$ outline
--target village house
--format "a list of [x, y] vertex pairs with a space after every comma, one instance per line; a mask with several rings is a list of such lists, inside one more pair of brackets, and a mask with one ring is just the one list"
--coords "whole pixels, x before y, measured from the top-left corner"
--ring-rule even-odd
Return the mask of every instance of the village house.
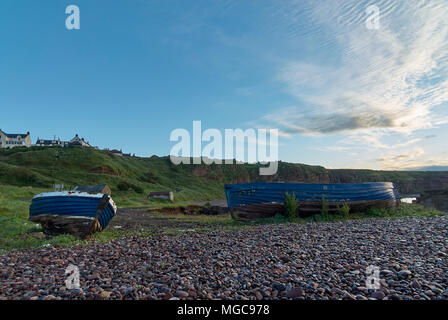
[[76, 146], [91, 147], [91, 145], [87, 142], [86, 142], [84, 138], [80, 138], [77, 133], [74, 138], [69, 141], [63, 141], [58, 138], [59, 139], [54, 138], [53, 140], [37, 139], [35, 146], [60, 146], [65, 147], [72, 146]]
[[121, 150], [113, 149], [111, 150], [107, 149], [103, 149], [107, 152], [112, 155], [114, 155], [120, 157], [129, 157], [133, 156], [129, 153], [130, 154], [122, 153], [124, 152], [120, 149]]
[[108, 150], [108, 152], [116, 156], [122, 157], [123, 155], [123, 154], [122, 150], [118, 150], [114, 149], [112, 150]]
[[84, 138], [80, 138], [77, 133], [74, 138], [69, 141], [68, 144], [70, 146], [76, 146], [91, 147], [91, 145], [87, 142], [86, 142]]
[[69, 142], [65, 141], [61, 141], [60, 138], [51, 140], [40, 139], [38, 138], [36, 142], [35, 146], [60, 146], [64, 147], [68, 146]]
[[24, 147], [29, 147], [31, 146], [31, 142], [30, 131], [25, 134], [10, 134], [3, 132], [0, 128], [0, 147], [3, 148]]

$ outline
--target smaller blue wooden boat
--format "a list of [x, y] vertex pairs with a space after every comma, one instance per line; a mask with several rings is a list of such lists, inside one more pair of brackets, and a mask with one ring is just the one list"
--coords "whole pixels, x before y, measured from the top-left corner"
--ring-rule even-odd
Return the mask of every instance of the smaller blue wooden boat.
[[74, 191], [65, 191], [61, 192], [53, 192], [38, 194], [32, 200], [29, 210], [29, 220], [41, 224], [45, 234], [49, 235], [70, 234], [80, 238], [84, 238], [96, 232], [104, 230], [117, 211], [117, 207], [109, 194]]
[[298, 212], [300, 216], [304, 217], [320, 213], [322, 209], [323, 200], [325, 200], [328, 212], [333, 213], [338, 211], [342, 205], [347, 204], [350, 208], [350, 212], [363, 212], [370, 207], [375, 207], [390, 208], [396, 206], [400, 201], [400, 197], [393, 183], [389, 182], [358, 183], [352, 184], [284, 183], [268, 183], [260, 182], [258, 183], [250, 183], [227, 185], [225, 187], [226, 196], [230, 213], [235, 220], [246, 221], [272, 217], [279, 213], [283, 213], [285, 209], [284, 204], [286, 193], [294, 194], [298, 202]]

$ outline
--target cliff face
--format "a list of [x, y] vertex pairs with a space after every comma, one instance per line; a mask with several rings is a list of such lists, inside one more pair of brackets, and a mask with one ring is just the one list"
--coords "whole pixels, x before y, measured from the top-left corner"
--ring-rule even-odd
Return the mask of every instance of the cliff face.
[[445, 190], [439, 190], [427, 191], [422, 194], [417, 200], [417, 203], [421, 204], [428, 208], [434, 208], [441, 211], [445, 211], [448, 212], [448, 189], [443, 189]]
[[401, 193], [406, 194], [419, 193], [430, 190], [437, 190], [441, 189], [448, 190], [448, 173], [444, 172], [445, 173], [440, 173], [440, 176], [431, 175], [425, 176], [416, 177], [415, 181], [397, 181], [396, 185]]
[[373, 182], [393, 182], [396, 186], [401, 194], [409, 194], [420, 193], [424, 191], [438, 189], [448, 189], [448, 172], [420, 172], [398, 171], [385, 171], [354, 169], [346, 169], [332, 170], [317, 166], [280, 162], [277, 174], [270, 176], [259, 176], [259, 165], [240, 164], [238, 165], [217, 165], [207, 166], [203, 165], [197, 166], [193, 169], [193, 174], [215, 180], [224, 183], [239, 183], [263, 181], [264, 182], [288, 182], [292, 183], [296, 182], [315, 183], [350, 183]]
[[389, 181], [394, 183], [401, 194], [407, 194], [420, 193], [428, 190], [441, 189], [448, 189], [448, 172], [418, 172], [396, 171], [385, 171], [363, 170], [354, 170], [329, 170], [331, 182], [335, 183], [366, 182]]

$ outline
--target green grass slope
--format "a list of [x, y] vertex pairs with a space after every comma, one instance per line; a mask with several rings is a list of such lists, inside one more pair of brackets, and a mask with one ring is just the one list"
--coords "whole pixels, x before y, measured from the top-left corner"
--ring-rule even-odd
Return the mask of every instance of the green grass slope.
[[196, 176], [192, 171], [185, 167], [172, 165], [168, 158], [155, 157], [151, 158], [119, 157], [106, 152], [88, 148], [65, 148], [55, 147], [53, 148], [35, 148], [23, 149], [19, 152], [0, 152], [0, 184], [17, 186], [22, 187], [26, 186], [46, 189], [51, 188], [54, 183], [61, 183], [68, 187], [73, 187], [77, 185], [102, 184], [108, 184], [112, 189], [114, 199], [144, 199], [149, 191], [178, 190], [175, 197], [179, 200], [197, 199], [202, 200], [223, 196], [222, 184], [217, 181], [203, 177]]
[[68, 187], [92, 184], [108, 184], [113, 192], [113, 196], [122, 207], [144, 203], [148, 191], [174, 190], [176, 201], [201, 200], [210, 200], [216, 198], [224, 198], [223, 184], [262, 181], [293, 182], [319, 182], [323, 183], [342, 182], [392, 181], [397, 184], [402, 192], [411, 193], [439, 187], [448, 187], [448, 172], [416, 172], [360, 170], [328, 170], [322, 167], [280, 162], [277, 174], [272, 176], [259, 176], [259, 164], [211, 165], [173, 165], [168, 157], [152, 157], [148, 158], [132, 157], [119, 157], [106, 151], [77, 147], [64, 148], [58, 147], [34, 147], [30, 148], [17, 148], [9, 150], [0, 150], [0, 185], [7, 185], [48, 189], [55, 183], [61, 183]]

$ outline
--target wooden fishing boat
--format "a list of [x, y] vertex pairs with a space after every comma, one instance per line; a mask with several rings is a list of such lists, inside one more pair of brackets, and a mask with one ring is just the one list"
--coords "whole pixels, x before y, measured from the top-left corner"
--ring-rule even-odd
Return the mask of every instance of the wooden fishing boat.
[[283, 213], [285, 209], [284, 204], [286, 193], [294, 194], [298, 202], [298, 212], [300, 217], [305, 217], [320, 213], [322, 210], [323, 201], [325, 201], [329, 213], [335, 213], [346, 203], [350, 208], [350, 212], [362, 212], [371, 207], [391, 208], [397, 205], [400, 201], [400, 197], [393, 183], [389, 182], [360, 183], [352, 184], [321, 184], [299, 183], [251, 183], [227, 185], [225, 187], [226, 196], [230, 212], [233, 218], [237, 220], [244, 221], [273, 217], [278, 213]]
[[38, 194], [32, 200], [29, 210], [29, 220], [41, 224], [45, 234], [50, 235], [71, 234], [80, 238], [84, 238], [96, 232], [104, 230], [117, 211], [117, 207], [109, 194], [99, 193], [93, 193], [78, 191], [65, 191], [61, 192], [53, 192]]

